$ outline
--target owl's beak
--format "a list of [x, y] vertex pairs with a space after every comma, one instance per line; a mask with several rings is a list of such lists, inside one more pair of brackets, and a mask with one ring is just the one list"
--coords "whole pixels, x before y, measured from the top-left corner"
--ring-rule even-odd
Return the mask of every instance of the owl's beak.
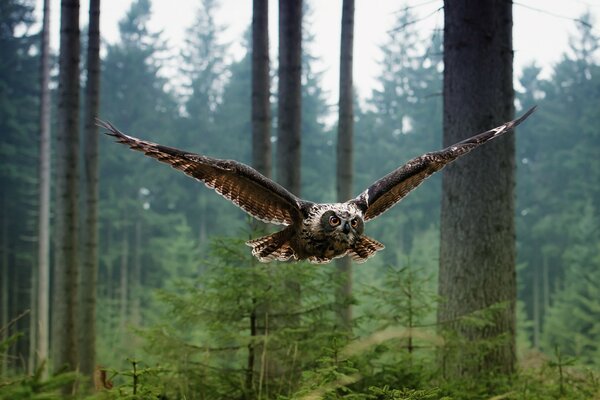
[[350, 225], [348, 221], [345, 221], [343, 227], [343, 232], [344, 234], [348, 234], [349, 233], [351, 229]]

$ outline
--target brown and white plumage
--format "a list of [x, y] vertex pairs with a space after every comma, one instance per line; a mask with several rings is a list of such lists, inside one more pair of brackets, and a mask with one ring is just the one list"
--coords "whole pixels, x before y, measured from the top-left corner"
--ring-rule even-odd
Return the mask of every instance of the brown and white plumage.
[[364, 223], [380, 215], [397, 203], [428, 177], [456, 159], [488, 141], [505, 134], [525, 120], [535, 110], [535, 106], [517, 119], [436, 152], [428, 153], [413, 159], [375, 182], [355, 198], [343, 203], [320, 204], [300, 199], [280, 185], [248, 166], [237, 161], [216, 159], [138, 139], [124, 134], [110, 123], [98, 120], [98, 125], [107, 130], [107, 134], [116, 137], [117, 141], [171, 166], [200, 181], [226, 198], [255, 218], [268, 223], [287, 225], [282, 231], [246, 242], [252, 249], [252, 254], [263, 262], [307, 259], [314, 263], [327, 263], [336, 258], [348, 255], [358, 262], [363, 262], [385, 247], [381, 243], [363, 234]]

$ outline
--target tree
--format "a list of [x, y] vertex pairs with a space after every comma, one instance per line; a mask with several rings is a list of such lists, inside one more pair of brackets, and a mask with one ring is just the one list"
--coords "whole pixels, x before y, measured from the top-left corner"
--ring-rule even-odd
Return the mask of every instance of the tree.
[[[600, 178], [600, 167], [594, 156], [600, 149], [596, 127], [599, 122], [597, 107], [597, 95], [600, 85], [600, 67], [597, 62], [598, 40], [590, 27], [593, 23], [588, 14], [583, 14], [574, 33], [569, 39], [570, 47], [555, 66], [549, 79], [539, 78], [540, 68], [534, 65], [528, 67], [522, 72], [521, 85], [525, 90], [518, 98], [520, 104], [539, 103], [539, 112], [517, 137], [519, 166], [517, 184], [517, 214], [522, 217], [518, 219], [517, 230], [519, 263], [523, 265], [519, 272], [519, 280], [524, 283], [518, 296], [526, 302], [529, 314], [534, 321], [533, 332], [535, 345], [553, 353], [555, 344], [559, 344], [563, 353], [573, 355], [574, 343], [567, 344], [585, 331], [580, 319], [588, 311], [574, 299], [585, 294], [586, 279], [593, 279], [593, 270], [596, 263], [593, 247], [597, 240], [598, 231], [585, 226], [585, 221], [598, 221], [598, 209], [594, 205], [600, 201], [600, 192], [594, 183]], [[570, 326], [568, 333], [555, 330], [561, 326]], [[585, 178], [579, 173], [586, 170]]]
[[[450, 374], [473, 376], [494, 371], [511, 373], [515, 366], [515, 304], [516, 300], [514, 204], [514, 135], [507, 135], [452, 164], [443, 172], [439, 285], [439, 293], [443, 300], [438, 311], [438, 321], [441, 326], [451, 327], [460, 337], [471, 342], [505, 339], [488, 349], [472, 346], [485, 353], [477, 355], [477, 360], [462, 353], [444, 360]], [[472, 134], [486, 130], [512, 118], [514, 94], [512, 84], [512, 3], [492, 2], [444, 1], [444, 146], [451, 145]], [[462, 317], [490, 307], [494, 308], [492, 323], [483, 327], [470, 326]]]
[[40, 138], [38, 179], [39, 184], [38, 245], [37, 300], [37, 323], [36, 330], [37, 334], [36, 343], [37, 365], [48, 359], [49, 337], [49, 320], [50, 302], [49, 289], [50, 251], [49, 247], [50, 243], [50, 181], [51, 177], [50, 160], [50, 90], [49, 86], [50, 76], [50, 50], [49, 45], [50, 33], [50, 0], [44, 0], [41, 42], [40, 67]]
[[85, 183], [84, 201], [85, 205], [85, 240], [81, 272], [80, 286], [79, 335], [79, 365], [81, 372], [91, 378], [96, 367], [96, 308], [98, 261], [98, 130], [94, 119], [98, 116], [99, 106], [100, 74], [100, 0], [90, 0], [89, 7], [89, 18], [87, 52], [86, 62], [87, 74], [85, 93], [84, 137]]
[[277, 172], [278, 182], [296, 195], [300, 196], [301, 182], [300, 166], [301, 160], [301, 103], [302, 21], [302, 0], [293, 1], [279, 0], [279, 48], [278, 97]]
[[0, 73], [0, 148], [0, 246], [0, 325], [5, 328], [0, 333], [0, 341], [18, 332], [24, 333], [29, 339], [20, 340], [8, 349], [0, 350], [3, 357], [6, 351], [14, 357], [0, 359], [0, 369], [11, 366], [19, 368], [23, 365], [20, 360], [32, 361], [30, 341], [36, 337], [30, 328], [35, 326], [35, 317], [32, 313], [23, 318], [19, 318], [9, 326], [9, 322], [26, 311], [36, 307], [31, 303], [35, 294], [31, 289], [35, 284], [37, 243], [33, 239], [37, 234], [37, 217], [38, 183], [36, 177], [38, 170], [38, 148], [34, 144], [39, 141], [39, 40], [37, 35], [32, 35], [35, 23], [33, 5], [28, 2], [10, 0], [0, 2]]
[[[396, 15], [395, 28], [388, 31], [388, 38], [381, 46], [382, 62], [376, 88], [367, 100], [369, 108], [366, 112], [356, 107], [355, 152], [361, 156], [356, 158], [354, 171], [357, 190], [364, 188], [373, 182], [374, 178], [382, 176], [412, 158], [441, 147], [441, 139], [435, 135], [441, 130], [442, 86], [441, 34], [435, 30], [429, 38], [421, 36], [416, 25], [409, 23], [417, 18], [410, 9], [400, 9]], [[404, 262], [425, 240], [429, 245], [428, 271], [437, 270], [438, 239], [429, 240], [429, 231], [439, 229], [439, 207], [441, 176], [436, 174], [402, 201], [400, 205], [388, 211], [387, 217], [373, 221], [369, 229], [387, 245], [386, 251], [370, 262], [397, 265]], [[418, 264], [422, 269], [426, 265]]]
[[[341, 37], [339, 99], [337, 150], [337, 201], [344, 202], [353, 197], [353, 126], [354, 122], [353, 103], [353, 42], [354, 20], [354, 0], [343, 0]], [[340, 287], [337, 300], [342, 304], [349, 302], [352, 291], [352, 278], [351, 261], [349, 256], [336, 261], [340, 276]], [[340, 307], [340, 316], [342, 323], [345, 327], [350, 328], [352, 319], [352, 311], [349, 303]]]
[[[182, 52], [183, 65], [181, 69], [183, 76], [188, 78], [184, 88], [190, 93], [185, 102], [185, 117], [182, 122], [184, 126], [182, 138], [183, 148], [194, 148], [200, 153], [233, 158], [229, 151], [237, 146], [230, 146], [230, 133], [221, 134], [218, 130], [215, 118], [222, 99], [223, 87], [230, 76], [224, 64], [226, 46], [220, 42], [219, 34], [223, 31], [223, 27], [217, 25], [214, 16], [217, 10], [218, 4], [215, 0], [203, 0], [196, 11], [195, 23], [187, 29], [186, 46]], [[214, 226], [218, 226], [223, 215], [219, 212], [218, 199], [205, 192], [201, 192], [199, 196], [193, 191], [185, 191], [189, 198], [186, 203], [193, 204], [195, 208], [187, 210], [188, 218], [195, 221], [193, 226], [198, 226], [200, 242], [206, 246], [208, 233]], [[236, 119], [229, 116], [229, 122], [235, 122]]]
[[252, 27], [252, 96], [251, 100], [252, 108], [252, 164], [255, 169], [267, 177], [271, 176], [271, 129], [269, 58], [268, 13], [268, 0], [253, 0]]
[[55, 254], [53, 320], [52, 330], [55, 368], [65, 368], [70, 371], [75, 369], [78, 363], [76, 326], [77, 308], [78, 262], [78, 189], [79, 179], [78, 168], [79, 146], [79, 67], [80, 51], [79, 0], [61, 0], [61, 26], [60, 37], [57, 151], [57, 185], [55, 237]]

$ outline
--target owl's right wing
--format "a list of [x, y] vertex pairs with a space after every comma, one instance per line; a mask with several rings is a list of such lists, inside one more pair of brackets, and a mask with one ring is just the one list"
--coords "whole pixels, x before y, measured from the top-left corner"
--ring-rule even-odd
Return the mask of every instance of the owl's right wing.
[[535, 110], [534, 106], [518, 119], [507, 122], [495, 128], [469, 138], [439, 151], [428, 153], [413, 159], [375, 182], [357, 197], [349, 202], [355, 204], [363, 213], [365, 221], [375, 218], [393, 206], [419, 185], [428, 177], [448, 164], [479, 146], [510, 131], [526, 119]]
[[167, 164], [202, 182], [207, 186], [235, 204], [252, 216], [262, 221], [275, 224], [289, 225], [302, 219], [301, 207], [308, 203], [298, 198], [283, 187], [247, 165], [231, 160], [221, 160], [200, 155], [142, 140], [126, 135], [108, 122], [97, 120], [97, 125], [107, 130], [106, 134], [116, 137], [118, 142], [128, 145], [131, 149], [136, 150]]

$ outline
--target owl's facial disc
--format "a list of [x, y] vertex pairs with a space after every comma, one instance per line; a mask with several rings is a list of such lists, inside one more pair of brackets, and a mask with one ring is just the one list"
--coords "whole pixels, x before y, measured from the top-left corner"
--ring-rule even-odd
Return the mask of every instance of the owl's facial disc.
[[321, 215], [321, 225], [324, 230], [330, 232], [336, 231], [347, 236], [350, 235], [362, 235], [364, 224], [361, 218], [357, 216], [354, 216], [348, 213], [336, 214], [334, 211], [330, 210]]

